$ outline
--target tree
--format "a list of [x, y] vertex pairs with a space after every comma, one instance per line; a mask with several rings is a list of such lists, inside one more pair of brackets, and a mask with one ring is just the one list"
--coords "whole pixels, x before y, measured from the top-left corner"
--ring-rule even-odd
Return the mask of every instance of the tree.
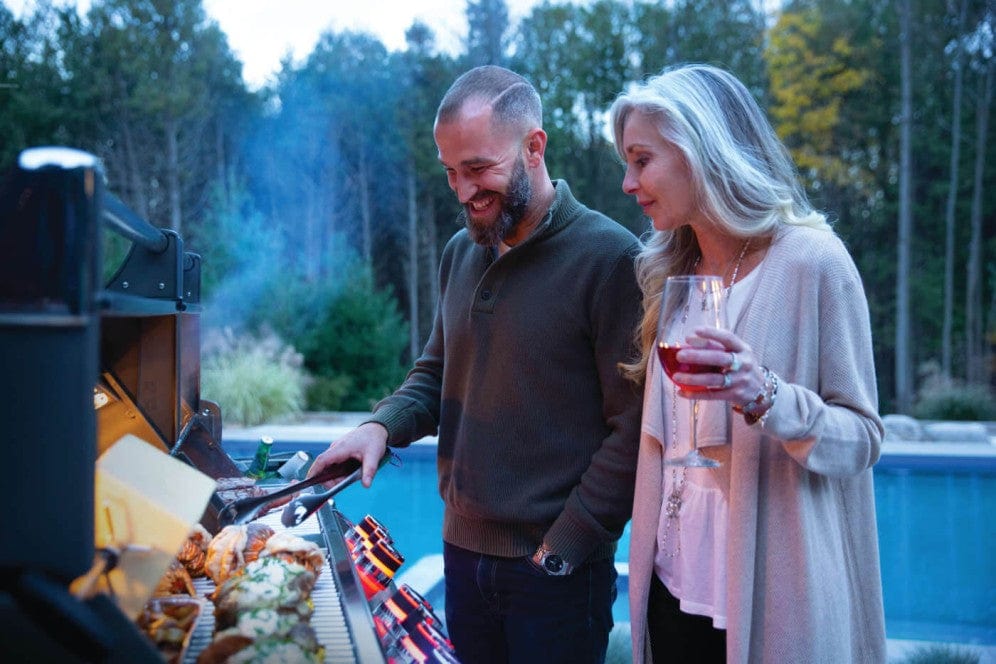
[[350, 410], [368, 410], [379, 400], [391, 393], [403, 379], [406, 371], [401, 359], [406, 337], [405, 323], [397, 308], [395, 299], [387, 292], [375, 288], [368, 272], [360, 267], [323, 312], [314, 332], [300, 347], [306, 357], [305, 366], [319, 377], [333, 378], [337, 376], [349, 376], [352, 388], [341, 406]]
[[[399, 78], [408, 93], [398, 99], [396, 122], [404, 142], [407, 233], [406, 289], [409, 323], [409, 356], [413, 362], [418, 356], [431, 326], [436, 300], [436, 280], [439, 256], [443, 244], [457, 228], [452, 219], [456, 214], [452, 198], [438, 162], [432, 130], [437, 104], [457, 72], [454, 59], [436, 52], [434, 34], [423, 24], [416, 20], [406, 33], [408, 47], [404, 53], [398, 54], [394, 65], [402, 74]], [[436, 213], [441, 209], [447, 214], [444, 218]]]
[[92, 115], [91, 149], [105, 161], [111, 188], [141, 215], [156, 225], [178, 229], [189, 220], [195, 229], [206, 206], [214, 174], [225, 168], [217, 165], [216, 141], [206, 139], [221, 123], [216, 120], [220, 109], [231, 108], [233, 98], [246, 99], [240, 79], [241, 70], [217, 24], [207, 20], [200, 0], [105, 0], [92, 4], [86, 21], [66, 26], [62, 35], [69, 86]]
[[866, 178], [869, 174], [855, 168], [841, 155], [837, 138], [842, 106], [864, 87], [869, 78], [868, 72], [853, 66], [849, 61], [852, 50], [847, 33], [836, 34], [830, 43], [817, 43], [826, 33], [821, 14], [815, 7], [797, 12], [787, 11], [782, 13], [771, 33], [770, 42], [764, 54], [771, 79], [772, 101], [770, 113], [778, 134], [787, 145], [809, 188], [818, 188], [829, 185], [842, 186], [852, 184], [855, 177]]
[[274, 92], [280, 110], [264, 118], [257, 129], [251, 157], [262, 166], [253, 179], [253, 188], [268, 204], [270, 216], [289, 238], [288, 246], [299, 250], [287, 259], [302, 266], [302, 273], [315, 280], [340, 267], [336, 251], [343, 241], [354, 244], [367, 263], [376, 261], [374, 235], [385, 245], [399, 235], [399, 228], [388, 221], [403, 217], [404, 204], [390, 194], [403, 179], [397, 163], [403, 163], [402, 144], [392, 112], [402, 91], [395, 83], [391, 60], [383, 44], [368, 34], [352, 32], [336, 33], [324, 32], [314, 50], [300, 66], [285, 62]]
[[565, 178], [576, 195], [588, 204], [617, 218], [616, 210], [625, 210], [630, 217], [635, 209], [620, 190], [621, 176], [616, 159], [605, 133], [606, 111], [613, 98], [623, 87], [631, 74], [627, 50], [628, 12], [622, 4], [605, 0], [599, 0], [586, 6], [542, 4], [523, 20], [516, 43], [513, 67], [536, 85], [544, 106], [544, 126], [548, 134], [547, 165], [553, 178]]
[[908, 413], [912, 405], [913, 396], [912, 369], [910, 362], [909, 343], [910, 326], [909, 301], [910, 252], [912, 225], [912, 115], [912, 34], [911, 0], [899, 0], [900, 27], [900, 63], [902, 94], [902, 108], [899, 121], [901, 129], [899, 185], [898, 252], [896, 290], [897, 311], [896, 318], [896, 365], [895, 370], [896, 392], [896, 405], [899, 413]]
[[504, 65], [507, 59], [506, 54], [508, 43], [506, 35], [509, 29], [509, 21], [508, 8], [505, 0], [466, 0], [466, 15], [468, 23], [468, 34], [466, 42], [466, 68], [487, 64]]
[[952, 351], [951, 342], [953, 322], [954, 282], [953, 274], [954, 266], [955, 211], [959, 187], [959, 165], [960, 161], [963, 83], [962, 41], [961, 36], [965, 28], [968, 0], [961, 0], [958, 12], [958, 37], [949, 47], [952, 52], [953, 93], [951, 125], [951, 149], [949, 186], [945, 215], [944, 292], [944, 310], [941, 352], [942, 356], [941, 369], [943, 374], [950, 377], [952, 373]]
[[[679, 62], [708, 62], [730, 70], [762, 101], [768, 88], [766, 80], [762, 55], [765, 33], [765, 18], [760, 4], [753, 0], [728, 0], [722, 3], [711, 0], [676, 0], [671, 9], [671, 19], [665, 25], [669, 28], [662, 45], [667, 56], [663, 64]], [[647, 25], [644, 29], [653, 30], [653, 25]]]
[[0, 4], [0, 136], [4, 137], [0, 145], [0, 172], [13, 165], [19, 152], [28, 147], [59, 142], [54, 138], [61, 133], [69, 110], [61, 104], [58, 95], [62, 80], [58, 68], [57, 29], [55, 25], [61, 18], [51, 6], [44, 5], [24, 21], [18, 20], [5, 5]]
[[988, 123], [991, 107], [994, 67], [992, 54], [993, 46], [993, 13], [990, 5], [976, 29], [972, 46], [973, 64], [978, 72], [979, 89], [976, 106], [976, 127], [975, 160], [971, 214], [971, 237], [967, 270], [966, 303], [966, 330], [967, 376], [970, 382], [984, 383], [987, 352], [983, 328], [986, 318], [982, 304], [982, 230], [983, 202], [982, 198], [987, 148]]

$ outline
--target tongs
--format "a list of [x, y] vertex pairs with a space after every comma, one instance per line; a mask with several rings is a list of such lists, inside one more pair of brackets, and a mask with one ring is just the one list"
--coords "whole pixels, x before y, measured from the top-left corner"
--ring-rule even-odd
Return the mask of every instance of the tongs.
[[[230, 525], [244, 525], [258, 518], [262, 508], [279, 499], [295, 494], [308, 487], [328, 481], [346, 474], [346, 477], [327, 491], [319, 494], [311, 494], [311, 496], [327, 496], [297, 523], [300, 523], [331, 497], [357, 480], [362, 474], [361, 461], [354, 459], [348, 459], [328, 467], [319, 474], [265, 495], [240, 499], [229, 503], [220, 510], [218, 517], [219, 526], [224, 527]], [[388, 460], [398, 458], [391, 452], [387, 450], [378, 467], [382, 467]], [[294, 505], [297, 501], [292, 501], [288, 506]]]
[[[281, 522], [286, 528], [297, 526], [313, 514], [332, 497], [362, 477], [362, 467], [356, 467], [356, 469], [332, 487], [323, 492], [299, 495], [286, 505], [281, 515]], [[393, 465], [400, 465], [400, 459], [388, 449], [378, 464], [378, 470], [389, 462]], [[347, 469], [346, 464], [352, 461], [359, 465], [358, 461], [351, 459], [338, 467]], [[336, 476], [340, 475], [337, 471]]]

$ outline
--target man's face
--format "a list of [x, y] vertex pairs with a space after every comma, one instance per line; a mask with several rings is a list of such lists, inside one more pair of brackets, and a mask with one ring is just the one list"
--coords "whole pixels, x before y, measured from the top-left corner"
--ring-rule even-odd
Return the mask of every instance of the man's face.
[[531, 184], [525, 167], [522, 138], [508, 132], [496, 132], [491, 125], [491, 113], [489, 108], [472, 104], [463, 110], [459, 117], [449, 122], [437, 125], [434, 132], [440, 160], [446, 170], [449, 185], [464, 208], [465, 223], [474, 241], [485, 246], [496, 246], [512, 233], [525, 216], [532, 194]]

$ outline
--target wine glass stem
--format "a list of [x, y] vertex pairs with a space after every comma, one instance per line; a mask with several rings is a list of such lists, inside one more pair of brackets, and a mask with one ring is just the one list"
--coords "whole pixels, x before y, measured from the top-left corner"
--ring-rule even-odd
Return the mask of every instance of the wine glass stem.
[[697, 436], [697, 425], [700, 405], [698, 399], [692, 399], [692, 420], [691, 435], [692, 443], [691, 447], [693, 456], [698, 454]]

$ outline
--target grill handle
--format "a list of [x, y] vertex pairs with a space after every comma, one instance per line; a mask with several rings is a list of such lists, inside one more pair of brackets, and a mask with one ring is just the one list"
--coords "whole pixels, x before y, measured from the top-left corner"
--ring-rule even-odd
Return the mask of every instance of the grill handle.
[[105, 190], [103, 194], [103, 218], [113, 230], [126, 239], [141, 246], [151, 252], [159, 254], [165, 251], [168, 246], [168, 238], [162, 231], [141, 218], [133, 212], [119, 199], [111, 193]]

